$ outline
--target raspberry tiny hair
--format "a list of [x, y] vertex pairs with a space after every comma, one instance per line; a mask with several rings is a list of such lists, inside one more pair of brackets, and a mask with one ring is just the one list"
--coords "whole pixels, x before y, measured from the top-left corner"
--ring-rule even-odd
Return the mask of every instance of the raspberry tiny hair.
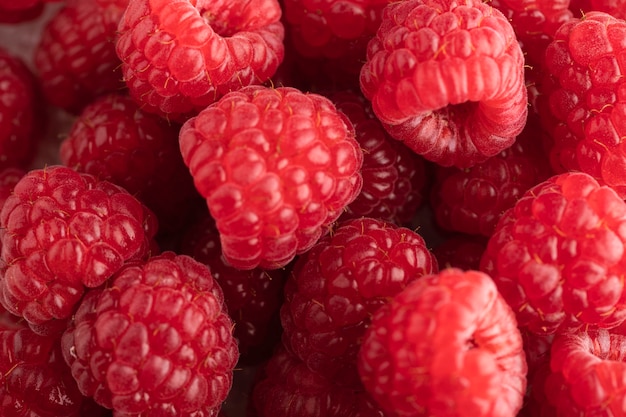
[[263, 83], [275, 73], [284, 55], [284, 28], [280, 21], [281, 7], [277, 0], [230, 1], [188, 0], [131, 0], [118, 28], [119, 37], [116, 43], [116, 51], [122, 62], [123, 76], [131, 95], [144, 110], [156, 113], [170, 120], [184, 121], [228, 92], [249, 85]]
[[510, 209], [501, 218], [481, 260], [481, 269], [491, 275], [503, 296], [515, 311], [520, 326], [539, 334], [550, 334], [582, 328], [614, 328], [626, 321], [626, 296], [623, 279], [626, 258], [624, 228], [626, 224], [626, 204], [611, 187], [601, 185], [589, 175], [581, 172], [571, 172], [554, 176], [532, 188]]
[[215, 219], [221, 242], [223, 255], [228, 263], [239, 269], [275, 269], [285, 266], [297, 255], [309, 249], [328, 229], [360, 192], [362, 184], [360, 173], [363, 157], [351, 123], [326, 97], [288, 87], [270, 88], [259, 86], [251, 86], [229, 93], [186, 122], [180, 130], [179, 142], [184, 161], [189, 168], [197, 189], [206, 200], [211, 216]]
[[184, 417], [201, 416], [216, 416], [232, 385], [232, 373], [238, 357], [237, 345], [232, 335], [232, 323], [225, 310], [222, 292], [207, 267], [187, 256], [166, 252], [147, 260], [127, 264], [117, 272], [109, 285], [88, 291], [62, 338], [62, 351], [81, 392], [101, 405], [114, 411], [114, 415], [120, 417], [142, 416], [146, 417], [167, 415]]
[[376, 36], [369, 42], [366, 61], [360, 73], [360, 86], [366, 97], [371, 100], [375, 114], [385, 125], [390, 134], [427, 159], [445, 166], [469, 167], [511, 146], [525, 125], [527, 114], [527, 95], [524, 79], [524, 57], [510, 23], [500, 11], [479, 0], [472, 0], [460, 4], [446, 0], [411, 0], [391, 3], [384, 8], [382, 22]]
[[71, 316], [76, 305], [87, 288], [100, 286], [126, 262], [147, 256], [157, 227], [153, 214], [134, 197], [120, 187], [62, 166], [52, 166], [30, 171], [19, 180], [0, 211], [0, 240], [2, 244], [2, 265], [0, 281], [0, 302], [8, 311], [24, 318], [31, 326], [45, 325], [55, 321], [63, 322]]

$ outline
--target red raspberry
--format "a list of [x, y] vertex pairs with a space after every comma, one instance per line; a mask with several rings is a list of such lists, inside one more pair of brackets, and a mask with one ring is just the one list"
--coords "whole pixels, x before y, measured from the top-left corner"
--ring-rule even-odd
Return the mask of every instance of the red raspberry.
[[194, 187], [193, 181], [182, 159], [178, 145], [178, 134], [180, 126], [169, 124], [160, 117], [142, 111], [130, 97], [113, 94], [109, 94], [99, 98], [85, 107], [60, 146], [60, 158], [62, 163], [75, 169], [119, 185], [134, 195], [155, 212], [158, 218], [160, 231], [174, 231], [183, 227], [194, 207], [194, 201], [201, 200]]
[[626, 47], [621, 40], [626, 36], [626, 21], [601, 12], [590, 12], [580, 19], [573, 19], [561, 26], [546, 51], [545, 57], [548, 78], [543, 87], [550, 114], [541, 113], [550, 129], [553, 140], [550, 153], [553, 168], [558, 172], [577, 170], [588, 173], [602, 183], [612, 186], [622, 198], [626, 197], [626, 153], [622, 139], [626, 134], [626, 125], [623, 121], [626, 108], [623, 104], [622, 91], [626, 84], [619, 63]]
[[222, 0], [136, 0], [130, 2], [119, 27], [120, 35], [116, 45], [118, 55], [122, 61], [124, 78], [132, 96], [144, 110], [160, 114], [171, 120], [183, 120], [197, 113], [229, 91], [249, 85], [262, 83], [274, 74], [284, 55], [283, 39], [285, 31], [280, 21], [281, 9], [277, 0], [226, 1]]
[[325, 237], [297, 260], [285, 288], [285, 301], [281, 309], [281, 320], [284, 328], [283, 344], [312, 370], [339, 384], [352, 385], [359, 379], [356, 366], [357, 355], [363, 335], [370, 324], [372, 315], [393, 296], [401, 291], [412, 281], [424, 275], [437, 272], [437, 263], [421, 236], [410, 230], [379, 220], [368, 218], [361, 218], [340, 223], [333, 232]]
[[528, 389], [524, 401], [524, 405], [517, 417], [553, 417], [557, 416], [556, 411], [548, 401], [545, 392], [545, 385], [550, 373], [550, 349], [555, 335], [537, 335], [524, 329], [521, 331], [528, 368], [527, 378], [528, 384]]
[[521, 407], [526, 384], [526, 366], [520, 333], [516, 325], [514, 313], [502, 298], [490, 277], [481, 272], [446, 269], [435, 275], [423, 277], [413, 282], [376, 313], [363, 341], [359, 357], [359, 371], [365, 386], [382, 408], [403, 416], [423, 415], [513, 417]]
[[360, 191], [362, 183], [360, 172], [363, 157], [350, 122], [327, 98], [314, 94], [305, 94], [296, 89], [284, 87], [274, 89], [257, 86], [251, 86], [228, 94], [185, 123], [180, 131], [180, 146], [184, 160], [191, 172], [198, 190], [207, 200], [208, 207], [219, 231], [223, 253], [227, 262], [238, 269], [277, 269], [289, 263], [295, 256], [308, 250], [340, 215], [346, 206], [354, 200]]
[[427, 159], [446, 166], [468, 167], [480, 162], [512, 145], [525, 123], [527, 115], [527, 94], [524, 82], [524, 58], [510, 23], [500, 12], [481, 0], [470, 0], [461, 5], [449, 0], [409, 0], [391, 3], [385, 8], [381, 25], [376, 36], [369, 43], [366, 63], [361, 70], [360, 83], [363, 92], [372, 102], [374, 111], [393, 137], [402, 141], [413, 150]]
[[616, 1], [614, 0], [571, 0], [569, 3], [570, 10], [577, 16], [584, 15], [592, 11], [599, 11], [607, 13], [617, 18], [624, 19], [626, 16], [626, 3], [621, 0]]
[[423, 201], [423, 196], [426, 185], [426, 172], [424, 160], [400, 142], [393, 139], [389, 136], [373, 113], [371, 107], [364, 97], [347, 91], [334, 93], [329, 96], [339, 110], [346, 114], [354, 126], [357, 140], [363, 150], [363, 164], [361, 172], [363, 179], [363, 186], [361, 192], [353, 202], [348, 206], [343, 218], [373, 217], [391, 221], [397, 224], [408, 224]]
[[624, 414], [624, 405], [626, 401], [626, 384], [623, 379], [626, 369], [626, 336], [610, 333], [606, 330], [601, 329], [593, 332], [569, 333], [557, 335], [552, 345], [550, 366], [552, 371], [545, 383], [546, 396], [549, 402], [556, 409], [554, 415], [559, 417], [603, 415], [608, 416], [619, 416]]
[[533, 115], [513, 145], [485, 161], [467, 169], [462, 170], [454, 167], [436, 167], [436, 179], [431, 191], [431, 203], [438, 225], [447, 230], [471, 234], [479, 234], [490, 237], [502, 213], [512, 206], [528, 189], [545, 180], [553, 174], [547, 157], [544, 153], [538, 137], [543, 134], [535, 115]]
[[105, 93], [117, 91], [124, 87], [120, 65], [120, 61], [115, 52], [116, 28], [129, 0], [81, 0], [67, 2], [52, 18], [46, 25], [35, 53], [34, 60], [46, 98], [52, 104], [74, 113], [78, 113], [97, 96]]
[[214, 220], [207, 213], [206, 216], [193, 223], [182, 239], [181, 252], [208, 266], [213, 277], [223, 290], [225, 303], [230, 316], [235, 324], [234, 335], [238, 342], [241, 363], [254, 364], [267, 359], [280, 339], [280, 327], [279, 310], [283, 300], [282, 293], [288, 270], [282, 269], [268, 271], [257, 268], [249, 271], [240, 271], [227, 264], [222, 256], [221, 246]]
[[44, 121], [42, 108], [35, 78], [31, 72], [22, 60], [0, 47], [0, 170], [9, 167], [26, 167], [34, 157], [36, 142], [43, 131], [41, 127]]
[[609, 187], [600, 185], [589, 175], [578, 172], [557, 175], [531, 189], [510, 209], [503, 216], [488, 243], [487, 249], [481, 261], [481, 268], [492, 276], [504, 297], [516, 313], [519, 325], [539, 334], [547, 334], [583, 326], [609, 328], [617, 326], [626, 320], [626, 294], [623, 277], [626, 272], [626, 252], [624, 248], [626, 241], [626, 203]]
[[23, 322], [6, 312], [1, 312], [0, 318], [0, 414], [4, 417], [81, 417], [80, 412], [84, 398], [81, 394], [61, 354], [59, 341], [53, 338], [41, 336], [34, 333]]
[[96, 402], [114, 410], [115, 417], [198, 416], [212, 417], [216, 415], [232, 384], [232, 374], [238, 355], [236, 343], [231, 333], [232, 323], [224, 309], [222, 293], [207, 267], [186, 256], [166, 252], [143, 263], [127, 264], [113, 278], [110, 286], [89, 291], [81, 303], [68, 330], [63, 335], [62, 344], [63, 354], [82, 393], [94, 398]]
[[29, 324], [40, 325], [56, 319], [68, 319], [87, 287], [97, 287], [103, 283], [127, 261], [147, 255], [150, 241], [157, 228], [151, 213], [132, 196], [119, 187], [65, 167], [54, 166], [43, 169], [30, 171], [16, 184], [12, 195], [8, 197], [0, 213], [0, 238], [2, 245], [2, 274], [0, 278], [0, 303], [9, 311], [26, 319]]
[[478, 270], [480, 265], [480, 261], [487, 245], [487, 239], [478, 235], [454, 234], [444, 238], [440, 244], [434, 247], [433, 252], [437, 260], [438, 264], [441, 268], [447, 268], [452, 267], [467, 270], [473, 269]]

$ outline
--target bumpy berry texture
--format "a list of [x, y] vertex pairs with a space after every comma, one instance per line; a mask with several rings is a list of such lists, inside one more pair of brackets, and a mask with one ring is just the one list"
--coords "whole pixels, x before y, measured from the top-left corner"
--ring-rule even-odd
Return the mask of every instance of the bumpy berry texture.
[[82, 108], [98, 96], [105, 93], [119, 91], [124, 87], [120, 68], [121, 63], [115, 51], [116, 28], [129, 0], [82, 0], [68, 2], [55, 14], [45, 27], [35, 53], [34, 61], [47, 101], [52, 104], [74, 113], [80, 112]]
[[359, 357], [359, 371], [366, 388], [382, 408], [401, 416], [413, 415], [514, 417], [521, 407], [526, 385], [526, 366], [521, 335], [516, 324], [514, 313], [499, 294], [491, 278], [482, 272], [445, 269], [438, 274], [420, 278], [394, 297], [392, 301], [378, 310], [364, 338]]
[[390, 137], [372, 112], [371, 107], [364, 97], [347, 91], [343, 91], [328, 95], [339, 111], [346, 114], [354, 126], [356, 138], [363, 151], [363, 165], [361, 171], [363, 186], [359, 195], [347, 208], [342, 218], [374, 217], [390, 221], [400, 225], [408, 224], [422, 203], [427, 181], [424, 160], [400, 142]]
[[227, 310], [234, 323], [234, 335], [238, 342], [241, 363], [255, 364], [270, 357], [273, 350], [280, 340], [280, 327], [279, 310], [283, 300], [283, 288], [289, 269], [285, 268], [268, 271], [257, 268], [246, 271], [241, 271], [227, 264], [222, 256], [221, 246], [214, 220], [208, 214], [191, 224], [182, 239], [180, 252], [188, 255], [208, 266], [214, 279], [222, 289]]
[[26, 167], [31, 161], [36, 150], [36, 145], [43, 130], [41, 126], [45, 123], [40, 101], [39, 93], [34, 76], [22, 60], [0, 47], [0, 169], [11, 167]]
[[445, 166], [467, 167], [483, 161], [512, 145], [525, 124], [527, 113], [527, 94], [524, 82], [524, 58], [510, 23], [498, 10], [479, 0], [471, 0], [461, 5], [447, 0], [410, 0], [391, 3], [385, 8], [381, 25], [376, 36], [369, 43], [366, 62], [361, 71], [360, 83], [363, 94], [372, 101], [374, 111], [393, 137], [402, 141], [417, 153], [432, 161]]
[[308, 250], [340, 215], [346, 206], [353, 201], [361, 190], [362, 180], [360, 173], [363, 157], [350, 122], [327, 98], [314, 94], [306, 94], [293, 88], [283, 87], [274, 89], [258, 86], [250, 86], [228, 94], [185, 123], [180, 132], [180, 149], [200, 194], [206, 198], [208, 207], [219, 231], [223, 254], [227, 262], [238, 269], [277, 269], [289, 263], [295, 256]]
[[480, 261], [487, 245], [487, 238], [477, 235], [470, 235], [457, 233], [445, 236], [442, 242], [433, 248], [433, 252], [441, 269], [452, 267], [465, 270], [478, 270], [480, 266]]
[[576, 170], [586, 172], [601, 182], [614, 188], [623, 199], [626, 195], [626, 153], [622, 139], [626, 134], [626, 125], [623, 121], [626, 110], [623, 95], [624, 78], [620, 64], [625, 48], [623, 41], [626, 37], [626, 22], [602, 12], [590, 12], [580, 19], [573, 19], [561, 26], [546, 49], [545, 60], [548, 76], [543, 88], [549, 111], [541, 113], [553, 139], [550, 149], [550, 156], [553, 167], [557, 172]]
[[132, 96], [144, 110], [157, 113], [169, 119], [182, 121], [195, 114], [228, 92], [245, 86], [264, 82], [274, 74], [284, 55], [284, 28], [280, 21], [281, 9], [277, 0], [228, 1], [200, 0], [142, 0], [130, 2], [119, 27], [120, 35], [116, 44], [117, 53], [123, 63], [122, 69], [124, 78]]
[[197, 200], [201, 200], [194, 187], [192, 178], [181, 157], [178, 144], [179, 125], [169, 124], [158, 116], [142, 111], [130, 97], [114, 94], [108, 94], [97, 99], [86, 106], [73, 124], [67, 136], [61, 144], [59, 152], [62, 163], [78, 171], [90, 174], [102, 180], [106, 180], [121, 186], [145, 204], [157, 215], [160, 231], [169, 230], [177, 230], [185, 224]]
[[623, 1], [601, 0], [571, 0], [569, 3], [569, 7], [576, 17], [578, 17], [592, 11], [601, 11], [610, 14], [615, 17], [622, 19], [626, 16], [626, 5]]
[[535, 116], [531, 116], [522, 132], [512, 146], [485, 161], [467, 169], [460, 169], [453, 167], [435, 167], [436, 178], [431, 190], [430, 202], [438, 225], [447, 230], [470, 234], [477, 234], [489, 237], [493, 232], [502, 213], [514, 205], [517, 200], [530, 188], [549, 178], [553, 173], [547, 157], [543, 151], [540, 137], [543, 133]]
[[626, 320], [626, 297], [623, 278], [626, 262], [625, 242], [626, 204], [611, 187], [601, 186], [590, 175], [577, 172], [557, 175], [531, 189], [510, 209], [503, 215], [488, 243], [487, 249], [481, 261], [481, 268], [492, 276], [501, 292], [516, 313], [519, 324], [535, 333], [546, 334], [582, 327], [614, 328]]
[[0, 239], [2, 244], [0, 290], [0, 303], [9, 311], [24, 318], [29, 324], [38, 325], [58, 319], [68, 319], [87, 287], [96, 287], [102, 284], [127, 261], [147, 256], [151, 241], [156, 231], [153, 214], [135, 198], [123, 189], [112, 184], [61, 166], [52, 166], [44, 169], [30, 171], [18, 181], [0, 212]]
[[232, 385], [232, 374], [238, 355], [236, 343], [231, 333], [232, 323], [225, 311], [222, 293], [207, 267], [186, 256], [166, 252], [142, 263], [128, 264], [115, 275], [110, 286], [88, 292], [79, 307], [68, 330], [63, 334], [62, 345], [63, 354], [82, 393], [104, 406], [113, 410], [116, 417], [143, 416], [214, 417]]
[[426, 246], [422, 237], [413, 231], [376, 219], [362, 218], [338, 223], [336, 228], [296, 261], [285, 287], [285, 301], [281, 309], [281, 320], [283, 327], [283, 344], [312, 370], [339, 384], [353, 385], [359, 379], [356, 364], [357, 355], [363, 335], [370, 324], [372, 315], [392, 297], [401, 291], [411, 282], [425, 275], [437, 272], [437, 262]]

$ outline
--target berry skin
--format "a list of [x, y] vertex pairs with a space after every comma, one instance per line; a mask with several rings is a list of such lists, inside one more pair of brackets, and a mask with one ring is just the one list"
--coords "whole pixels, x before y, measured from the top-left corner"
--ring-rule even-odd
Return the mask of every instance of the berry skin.
[[45, 96], [50, 103], [73, 113], [79, 114], [83, 107], [100, 95], [121, 90], [124, 86], [121, 72], [119, 68], [121, 63], [115, 51], [116, 28], [129, 0], [81, 0], [67, 2], [52, 18], [45, 27], [34, 55], [34, 60]]
[[572, 19], [560, 27], [545, 52], [545, 64], [547, 79], [543, 85], [548, 112], [541, 113], [553, 139], [550, 149], [551, 164], [556, 172], [581, 171], [588, 173], [600, 182], [614, 188], [622, 198], [626, 197], [626, 153], [622, 139], [626, 134], [626, 126], [623, 122], [625, 111], [623, 94], [624, 78], [619, 63], [626, 48], [622, 41], [626, 36], [626, 21], [611, 16], [605, 13], [591, 11], [580, 19]]
[[24, 318], [30, 325], [41, 325], [55, 320], [69, 318], [87, 287], [96, 287], [102, 284], [127, 261], [146, 256], [156, 229], [153, 216], [140, 202], [120, 187], [62, 166], [53, 166], [31, 171], [19, 180], [0, 212], [0, 240], [2, 244], [0, 290], [0, 302], [8, 311]]
[[171, 120], [183, 121], [197, 113], [226, 93], [248, 85], [263, 83], [273, 75], [283, 58], [284, 27], [280, 21], [281, 9], [277, 0], [226, 1], [190, 0], [138, 0], [130, 2], [118, 28], [120, 35], [116, 44], [116, 51], [123, 63], [122, 67], [123, 75], [131, 95], [140, 105], [143, 110], [159, 114]]
[[524, 81], [524, 58], [510, 23], [500, 12], [480, 0], [470, 0], [461, 5], [449, 0], [409, 0], [391, 3], [384, 9], [382, 22], [377, 34], [368, 44], [367, 61], [360, 72], [360, 86], [365, 96], [372, 101], [373, 109], [390, 134], [427, 159], [444, 166], [468, 167], [483, 161], [512, 145], [517, 135], [522, 131], [527, 117], [527, 93]]
[[408, 284], [424, 275], [438, 272], [437, 263], [421, 236], [410, 230], [377, 219], [361, 218], [339, 223], [332, 233], [326, 236], [297, 260], [285, 286], [285, 301], [281, 309], [281, 319], [283, 326], [283, 344], [312, 370], [339, 384], [354, 385], [358, 377], [356, 362], [357, 355], [363, 335], [370, 324], [372, 315], [393, 296], [403, 290]]
[[62, 163], [78, 171], [93, 175], [101, 180], [109, 181], [122, 187], [145, 204], [157, 215], [160, 231], [174, 231], [182, 228], [194, 207], [194, 203], [200, 199], [194, 187], [192, 178], [181, 157], [178, 145], [178, 133], [180, 126], [169, 124], [158, 116], [142, 111], [130, 97], [114, 94], [109, 94], [100, 97], [85, 107], [60, 146], [60, 158]]
[[502, 294], [515, 312], [520, 326], [539, 334], [549, 334], [585, 327], [613, 328], [626, 321], [626, 296], [623, 279], [626, 266], [625, 236], [626, 216], [626, 204], [611, 187], [601, 186], [589, 175], [578, 172], [557, 175], [532, 188], [510, 209], [501, 218], [481, 260], [481, 269], [492, 276]]
[[104, 406], [113, 410], [116, 417], [154, 417], [158, 416], [197, 417], [212, 417], [216, 415], [232, 384], [232, 374], [238, 355], [236, 343], [231, 333], [232, 323], [225, 311], [222, 292], [212, 277], [208, 268], [187, 256], [166, 252], [141, 263], [127, 264], [113, 278], [110, 286], [89, 291], [81, 303], [67, 331], [63, 334], [62, 343], [63, 354], [82, 393]]
[[413, 416], [420, 415], [472, 417], [514, 417], [521, 407], [526, 385], [526, 366], [521, 335], [516, 324], [514, 313], [502, 298], [490, 277], [478, 271], [463, 271], [456, 269], [446, 269], [437, 274], [423, 277], [413, 282], [376, 313], [366, 334], [359, 355], [359, 372], [366, 388], [382, 408], [401, 416]]
[[180, 132], [180, 149], [200, 194], [206, 198], [208, 207], [219, 231], [223, 254], [227, 262], [238, 269], [277, 269], [289, 263], [295, 256], [308, 250], [340, 215], [346, 206], [353, 201], [361, 190], [362, 180], [360, 173], [363, 157], [350, 122], [327, 98], [314, 94], [305, 94], [293, 88], [282, 87], [274, 89], [258, 86], [250, 86], [228, 94], [185, 123]]

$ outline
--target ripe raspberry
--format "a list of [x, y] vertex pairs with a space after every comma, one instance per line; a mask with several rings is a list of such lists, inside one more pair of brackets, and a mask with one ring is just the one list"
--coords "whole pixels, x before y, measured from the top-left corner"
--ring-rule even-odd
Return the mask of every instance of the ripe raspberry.
[[439, 266], [442, 268], [447, 268], [452, 267], [464, 270], [478, 270], [480, 265], [480, 261], [487, 245], [487, 238], [477, 235], [454, 234], [444, 237], [443, 242], [433, 248], [433, 254], [436, 258]]
[[412, 283], [376, 313], [363, 341], [359, 356], [359, 371], [366, 388], [382, 408], [403, 416], [423, 415], [513, 417], [521, 407], [526, 384], [526, 366], [520, 333], [516, 325], [514, 313], [498, 293], [497, 289], [490, 277], [478, 271], [463, 271], [456, 269], [446, 269], [438, 274], [420, 278]]
[[40, 16], [43, 10], [43, 3], [38, 0], [24, 0], [20, 1], [10, 0], [0, 0], [0, 24], [16, 24], [33, 20]]
[[11, 167], [26, 167], [31, 161], [35, 152], [35, 144], [42, 132], [43, 113], [35, 78], [31, 72], [22, 60], [0, 47], [0, 169]]
[[27, 416], [32, 417], [79, 417], [84, 400], [61, 354], [60, 345], [57, 339], [41, 336], [34, 333], [23, 322], [6, 312], [1, 312], [0, 320], [0, 415], [7, 417]]
[[11, 313], [24, 317], [29, 324], [37, 325], [70, 317], [86, 287], [97, 287], [104, 282], [127, 261], [146, 256], [152, 238], [157, 228], [151, 213], [132, 196], [119, 187], [86, 174], [80, 174], [66, 167], [54, 166], [43, 169], [30, 171], [16, 184], [12, 195], [8, 197], [0, 213], [0, 240], [2, 244], [2, 265], [0, 281], [0, 303]]
[[362, 183], [360, 172], [363, 157], [350, 122], [327, 98], [314, 94], [305, 94], [296, 89], [284, 87], [274, 89], [257, 86], [251, 86], [228, 94], [185, 123], [180, 131], [180, 146], [184, 160], [189, 168], [199, 192], [206, 198], [209, 209], [219, 231], [223, 254], [227, 262], [238, 269], [277, 269], [289, 263], [295, 256], [308, 250], [340, 215], [346, 206], [354, 200], [360, 191]]
[[376, 36], [369, 43], [366, 62], [361, 71], [360, 83], [363, 94], [372, 101], [374, 111], [392, 136], [429, 160], [445, 166], [469, 167], [488, 158], [511, 146], [525, 124], [527, 113], [527, 94], [524, 82], [524, 58], [510, 23], [500, 12], [480, 0], [470, 0], [461, 5], [449, 0], [409, 0], [391, 3], [385, 8], [381, 25]]
[[115, 52], [115, 42], [117, 25], [129, 0], [81, 0], [68, 2], [55, 14], [45, 27], [35, 53], [34, 60], [46, 98], [52, 104], [74, 113], [79, 113], [83, 107], [101, 94], [117, 91], [124, 87], [120, 65], [120, 61]]
[[182, 121], [194, 115], [229, 91], [249, 85], [262, 83], [274, 74], [283, 57], [284, 28], [280, 21], [281, 9], [277, 0], [252, 0], [239, 2], [200, 0], [138, 0], [130, 2], [118, 29], [120, 33], [116, 46], [117, 53], [123, 63], [122, 67], [124, 78], [132, 96], [144, 110], [157, 113], [169, 119]]
[[346, 114], [354, 126], [357, 140], [363, 151], [363, 164], [361, 172], [363, 179], [362, 191], [348, 207], [342, 218], [372, 217], [390, 221], [400, 225], [408, 224], [423, 201], [423, 196], [426, 185], [426, 172], [424, 160], [404, 145], [389, 136], [373, 113], [371, 107], [364, 97], [347, 91], [343, 91], [328, 95], [339, 110]]
[[545, 58], [548, 79], [543, 86], [550, 114], [541, 113], [553, 139], [550, 151], [551, 162], [556, 172], [563, 172], [575, 170], [586, 172], [602, 183], [613, 187], [622, 198], [626, 197], [626, 152], [622, 139], [626, 134], [626, 125], [623, 121], [626, 108], [623, 104], [622, 92], [625, 81], [619, 63], [626, 47], [621, 40], [626, 36], [626, 22], [601, 12], [590, 12], [580, 19], [573, 19], [561, 26], [546, 51]]
[[626, 16], [626, 4], [624, 1], [604, 0], [571, 0], [569, 3], [569, 8], [577, 17], [581, 15], [583, 16], [592, 11], [598, 11], [607, 13], [617, 18], [624, 19]]
[[625, 230], [626, 222], [626, 203], [609, 187], [600, 185], [589, 175], [578, 172], [557, 175], [529, 190], [516, 204], [503, 215], [489, 242], [481, 263], [481, 269], [492, 276], [504, 297], [516, 313], [519, 324], [535, 333], [548, 334], [583, 326], [614, 327], [626, 320], [626, 295], [623, 277], [626, 272]]
[[143, 263], [126, 264], [113, 278], [110, 286], [89, 291], [81, 303], [68, 330], [63, 334], [62, 345], [63, 354], [82, 393], [93, 398], [98, 403], [113, 410], [116, 417], [197, 416], [211, 417], [216, 415], [232, 384], [232, 374], [238, 355], [236, 343], [231, 333], [232, 323], [224, 309], [222, 292], [213, 279], [208, 268], [186, 256], [166, 252]]
[[363, 335], [370, 324], [372, 315], [393, 296], [403, 290], [408, 284], [424, 275], [437, 272], [437, 263], [421, 236], [405, 228], [397, 227], [390, 223], [370, 218], [362, 218], [339, 223], [335, 230], [297, 260], [285, 288], [285, 301], [281, 309], [281, 320], [284, 328], [283, 344], [312, 370], [339, 384], [352, 385], [359, 379], [356, 366], [357, 355]]
[[568, 333], [557, 335], [552, 345], [550, 365], [552, 372], [546, 380], [545, 389], [548, 401], [556, 410], [555, 416], [561, 417], [602, 415], [609, 416], [623, 415], [626, 401], [626, 384], [623, 379], [626, 368], [626, 336], [610, 333], [606, 330], [601, 329], [596, 331], [575, 333]]
[[533, 115], [513, 145], [485, 161], [467, 169], [462, 170], [454, 167], [436, 167], [436, 179], [432, 189], [430, 200], [438, 225], [447, 230], [471, 234], [479, 234], [490, 237], [502, 213], [512, 206], [528, 189], [547, 179], [553, 174], [547, 157], [544, 153], [539, 138], [543, 133], [535, 116]]
[[523, 407], [517, 417], [553, 417], [557, 416], [556, 410], [547, 400], [545, 392], [545, 385], [550, 373], [550, 349], [555, 335], [537, 335], [524, 329], [521, 331], [528, 368], [527, 379], [528, 383], [528, 387]]
[[192, 178], [181, 157], [178, 145], [178, 133], [180, 126], [169, 124], [160, 117], [142, 111], [130, 97], [114, 94], [109, 94], [99, 98], [85, 107], [60, 146], [60, 158], [62, 163], [79, 171], [93, 175], [101, 180], [109, 181], [123, 187], [154, 211], [159, 221], [159, 230], [175, 231], [185, 225], [190, 214], [195, 207], [193, 203], [200, 198], [194, 187]]
[[227, 310], [235, 325], [234, 335], [238, 342], [241, 363], [255, 364], [267, 359], [280, 339], [280, 327], [279, 310], [283, 300], [283, 288], [289, 269], [282, 269], [267, 271], [259, 268], [247, 271], [240, 271], [227, 264], [222, 256], [221, 246], [214, 220], [208, 214], [193, 223], [183, 237], [180, 252], [192, 257], [197, 261], [208, 266], [213, 277], [223, 291]]

